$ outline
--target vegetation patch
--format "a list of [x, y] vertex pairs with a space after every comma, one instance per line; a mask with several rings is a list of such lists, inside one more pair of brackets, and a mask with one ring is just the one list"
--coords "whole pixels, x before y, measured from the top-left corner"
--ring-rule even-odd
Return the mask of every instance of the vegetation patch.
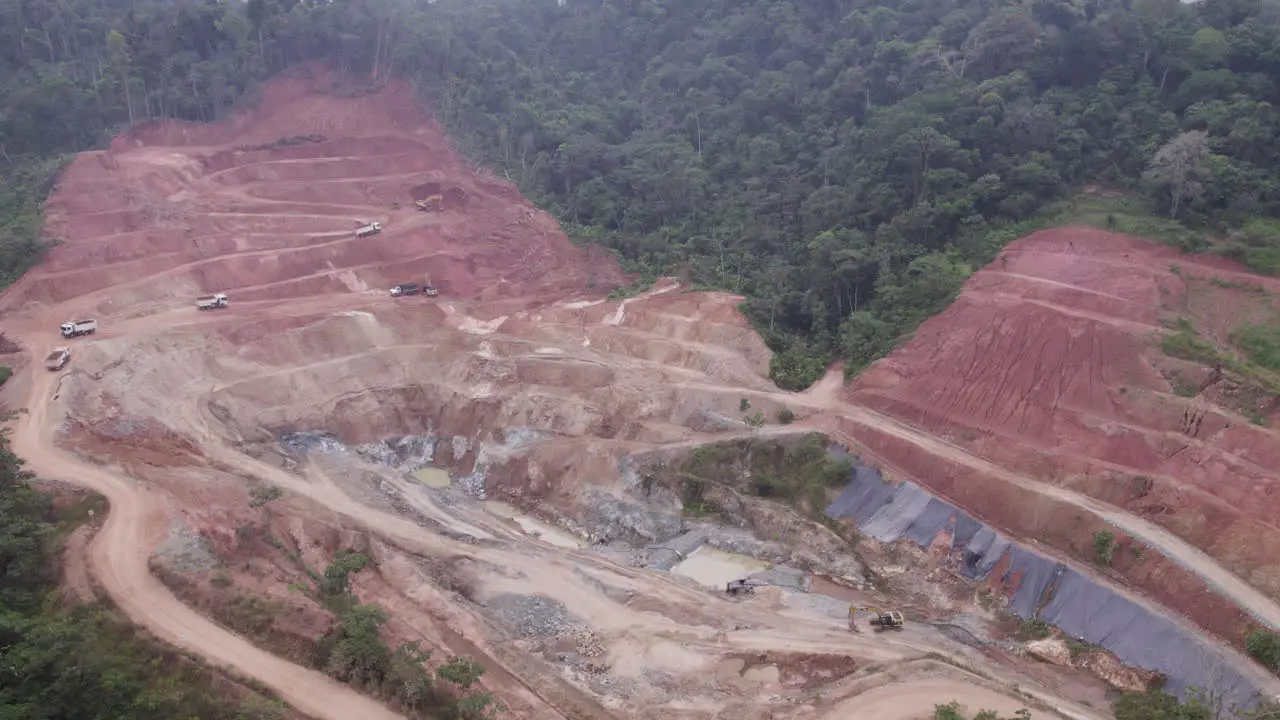
[[1231, 334], [1231, 341], [1236, 344], [1250, 361], [1266, 370], [1280, 371], [1280, 323], [1242, 325]]
[[1103, 530], [1095, 533], [1093, 537], [1093, 542], [1095, 557], [1095, 561], [1099, 564], [1105, 566], [1110, 566], [1114, 558], [1114, 554], [1117, 546], [1114, 534], [1111, 531]]
[[1273, 218], [1252, 218], [1215, 248], [1216, 252], [1241, 262], [1253, 272], [1264, 275], [1273, 276], [1280, 274], [1280, 221]]
[[1052, 626], [1040, 618], [1029, 618], [1021, 621], [1015, 634], [1015, 638], [1022, 641], [1037, 640], [1049, 637], [1052, 632]]
[[957, 702], [953, 701], [944, 705], [936, 705], [933, 720], [983, 720], [1030, 720], [1032, 716], [1029, 710], [1024, 708], [1017, 711], [1011, 716], [1002, 716], [993, 710], [983, 710], [972, 716], [967, 715]]
[[1246, 651], [1255, 659], [1274, 673], [1280, 674], [1280, 634], [1264, 629], [1254, 629], [1247, 634], [1245, 638]]
[[1038, 216], [1038, 223], [1044, 227], [1056, 227], [1070, 225], [1083, 225], [1159, 241], [1187, 252], [1202, 252], [1210, 247], [1203, 231], [1196, 231], [1177, 219], [1159, 214], [1157, 207], [1151, 199], [1137, 194], [1081, 194], [1068, 201], [1048, 205]]
[[1216, 346], [1200, 337], [1187, 317], [1180, 317], [1175, 323], [1173, 333], [1165, 336], [1161, 342], [1161, 347], [1164, 353], [1169, 356], [1209, 366], [1215, 366], [1229, 363], [1230, 359], [1218, 350]]
[[720, 486], [759, 497], [778, 500], [794, 507], [815, 520], [829, 521], [823, 513], [829, 502], [830, 493], [846, 485], [853, 463], [846, 458], [836, 458], [828, 450], [829, 442], [822, 434], [810, 433], [797, 440], [757, 439], [720, 442], [700, 447], [689, 456], [660, 470], [658, 480], [680, 491], [687, 512], [702, 514], [718, 511], [707, 500], [711, 487]]
[[[1266, 421], [1266, 415], [1280, 398], [1280, 329], [1279, 325], [1244, 325], [1232, 333], [1231, 340], [1239, 349], [1239, 355], [1227, 352], [1200, 336], [1188, 318], [1180, 317], [1171, 327], [1172, 332], [1161, 340], [1161, 349], [1169, 356], [1197, 363], [1212, 369], [1211, 383], [1227, 381], [1232, 387], [1228, 398], [1235, 409], [1248, 417], [1255, 424], [1263, 425]], [[1198, 393], [1185, 378], [1171, 372], [1166, 374], [1178, 395], [1193, 396]]]
[[37, 491], [4, 437], [0, 434], [0, 609], [0, 704], [13, 716], [58, 719], [117, 717], [122, 720], [168, 720], [174, 718], [199, 718], [211, 720], [274, 720], [284, 717], [284, 708], [277, 700], [244, 688], [229, 693], [228, 679], [153, 641], [109, 605], [64, 605], [57, 590], [60, 540], [92, 511], [104, 507], [101, 498], [95, 497], [56, 512], [50, 495]]
[[[0, 287], [32, 265], [42, 249], [39, 209], [65, 155], [101, 145], [111, 133], [159, 116], [206, 122], [255, 97], [258, 81], [306, 60], [324, 60], [350, 75], [330, 92], [360, 98], [398, 75], [419, 88], [460, 149], [514, 182], [575, 236], [612, 250], [626, 270], [650, 277], [675, 271], [692, 284], [744, 294], [744, 310], [776, 353], [771, 372], [782, 387], [804, 387], [837, 357], [855, 370], [883, 354], [923, 319], [945, 307], [965, 276], [1026, 230], [1070, 221], [1150, 237], [1193, 251], [1214, 250], [1270, 275], [1280, 267], [1280, 154], [1259, 151], [1280, 133], [1273, 87], [1257, 80], [1276, 73], [1267, 6], [1252, 2], [1225, 16], [1212, 5], [1108, 5], [1104, 12], [1048, 11], [1033, 3], [978, 6], [954, 15], [903, 2], [797, 3], [778, 0], [530, 4], [513, 0], [403, 4], [356, 0], [299, 10], [291, 3], [177, 5], [152, 1], [79, 7], [72, 14], [18, 2], [0, 32], [0, 96]], [[1063, 202], [1086, 183], [1104, 183], [1115, 190]], [[278, 140], [257, 150], [318, 140], [303, 136]], [[1225, 239], [1208, 249], [1206, 233]], [[1141, 27], [1143, 42], [1127, 41]]]
[[371, 561], [367, 556], [349, 549], [340, 551], [324, 572], [318, 588], [319, 599], [337, 615], [338, 621], [332, 630], [318, 640], [314, 661], [315, 665], [333, 677], [374, 694], [402, 709], [412, 718], [469, 720], [495, 717], [504, 708], [488, 691], [472, 691], [473, 686], [486, 671], [482, 665], [467, 658], [452, 656], [433, 670], [429, 664], [431, 653], [420, 649], [417, 643], [402, 643], [393, 650], [383, 642], [380, 632], [388, 617], [382, 607], [361, 603], [351, 594], [351, 576], [368, 567]]
[[1275, 720], [1280, 717], [1280, 705], [1273, 700], [1263, 699], [1256, 708], [1247, 709], [1226, 705], [1221, 698], [1200, 688], [1191, 688], [1184, 701], [1166, 693], [1158, 683], [1145, 692], [1126, 692], [1112, 703], [1112, 712], [1116, 720]]

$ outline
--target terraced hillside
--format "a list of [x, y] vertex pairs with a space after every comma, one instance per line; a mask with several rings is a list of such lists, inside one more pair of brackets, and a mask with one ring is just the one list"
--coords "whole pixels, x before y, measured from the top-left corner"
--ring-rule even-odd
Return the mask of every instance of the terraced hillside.
[[[1003, 456], [940, 439], [927, 419], [904, 414], [888, 379], [907, 353], [874, 368], [842, 399], [838, 373], [806, 394], [782, 393], [767, 380], [769, 352], [738, 312], [734, 295], [690, 292], [668, 278], [635, 298], [607, 299], [623, 278], [612, 262], [571, 244], [555, 223], [506, 183], [465, 164], [401, 85], [353, 98], [328, 75], [314, 73], [275, 81], [259, 106], [214, 126], [161, 123], [136, 129], [72, 163], [49, 206], [50, 227], [62, 240], [45, 261], [0, 297], [6, 335], [24, 347], [26, 365], [3, 389], [5, 404], [29, 409], [15, 424], [14, 447], [43, 476], [84, 484], [108, 496], [113, 512], [88, 551], [92, 574], [129, 615], [162, 638], [260, 680], [315, 718], [393, 717], [399, 714], [305, 666], [338, 621], [317, 580], [343, 549], [359, 551], [372, 561], [350, 579], [357, 599], [386, 609], [385, 639], [479, 660], [489, 669], [481, 682], [519, 718], [838, 718], [865, 704], [888, 720], [907, 720], [923, 709], [914, 680], [926, 680], [940, 700], [1079, 718], [1107, 716], [1026, 676], [1024, 659], [961, 643], [925, 622], [893, 636], [852, 636], [846, 629], [848, 604], [875, 601], [862, 560], [831, 528], [783, 507], [766, 539], [694, 515], [681, 496], [636, 471], [635, 456], [690, 451], [713, 439], [793, 439], [817, 428], [851, 441], [1014, 533], [1069, 532], [1048, 513], [1030, 527], [985, 498], [949, 487], [929, 462], [986, 475], [1083, 519], [1070, 533], [1112, 522], [1141, 536], [1166, 583], [1214, 585], [1222, 607], [1249, 606], [1270, 618], [1280, 611], [1178, 537], [1146, 530], [1139, 515], [1039, 481], [1039, 466], [995, 467]], [[793, 573], [742, 601], [666, 570], [704, 547], [749, 549]], [[392, 298], [386, 289], [430, 276], [440, 295]], [[62, 340], [58, 323], [96, 317], [102, 330], [90, 337]], [[51, 374], [33, 362], [63, 343], [73, 351], [67, 370]], [[216, 291], [230, 295], [229, 309], [200, 312], [192, 299]], [[837, 595], [809, 591], [826, 576], [844, 581]], [[419, 212], [413, 201], [439, 194], [441, 212]], [[357, 225], [382, 222], [378, 235], [356, 238]], [[1178, 599], [1159, 584], [1145, 586], [1156, 600]], [[785, 408], [799, 417], [793, 426], [777, 422]]]

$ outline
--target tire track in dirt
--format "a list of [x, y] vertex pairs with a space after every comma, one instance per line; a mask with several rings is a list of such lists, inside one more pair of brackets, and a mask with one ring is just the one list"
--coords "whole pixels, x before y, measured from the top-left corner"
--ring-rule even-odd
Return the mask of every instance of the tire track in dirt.
[[[463, 554], [500, 566], [507, 574], [485, 579], [493, 589], [545, 595], [586, 612], [589, 620], [637, 642], [656, 635], [705, 647], [709, 654], [723, 654], [724, 647], [763, 649], [809, 648], [822, 652], [897, 661], [944, 649], [941, 640], [922, 628], [898, 638], [851, 638], [842, 630], [843, 620], [777, 610], [777, 606], [738, 604], [657, 573], [621, 567], [587, 551], [565, 552], [527, 541], [513, 545], [485, 539], [470, 545], [436, 534], [403, 517], [360, 504], [332, 482], [297, 476], [247, 456], [231, 444], [200, 400], [208, 398], [200, 377], [184, 385], [186, 396], [174, 398], [173, 429], [189, 435], [221, 470], [269, 482], [355, 522], [374, 536], [422, 555]], [[54, 446], [50, 376], [34, 365], [27, 372], [42, 376], [33, 382], [28, 404], [32, 414], [20, 420], [15, 447], [41, 475], [71, 479], [104, 493], [112, 504], [107, 523], [93, 547], [92, 564], [108, 591], [131, 617], [163, 639], [262, 680], [296, 708], [320, 718], [338, 717], [377, 720], [396, 715], [327, 678], [268, 655], [182, 605], [149, 572], [147, 562], [164, 525], [165, 501], [118, 472], [81, 461]], [[370, 293], [352, 293], [334, 301], [321, 297], [241, 303], [219, 313], [199, 314], [187, 302], [123, 299], [126, 309], [102, 317], [107, 321], [97, 340], [180, 331], [184, 333], [283, 318], [302, 323], [322, 315], [316, 305], [350, 308], [378, 305]], [[494, 228], [507, 214], [489, 212], [489, 229], [470, 238], [494, 259], [503, 254], [520, 261], [499, 266], [508, 277], [527, 271], [552, 274], [567, 255], [550, 244], [526, 243], [526, 230]], [[493, 656], [513, 678], [544, 697], [572, 696], [576, 689], [557, 670], [506, 646]], [[369, 155], [292, 159], [240, 165], [194, 179], [189, 188], [210, 190], [213, 199], [237, 201], [236, 185], [216, 182], [225, 174], [260, 164], [288, 163], [294, 172], [307, 163], [330, 175], [334, 163], [368, 164], [399, 155]], [[62, 313], [104, 298], [115, 287], [89, 298], [82, 296], [62, 305], [29, 307], [31, 324], [13, 335], [33, 349], [43, 344]], [[761, 380], [762, 389], [722, 387], [731, 396], [763, 397], [840, 414], [848, 409], [772, 390]], [[597, 324], [627, 331], [628, 314], [647, 299], [679, 287], [673, 283], [618, 304], [615, 313]], [[606, 353], [608, 363], [630, 368], [653, 366], [624, 352]], [[636, 607], [609, 597], [596, 585], [605, 583], [635, 593]], [[254, 198], [262, 213], [239, 213], [234, 217], [285, 216], [269, 210], [272, 201], [282, 210], [288, 201]], [[252, 291], [352, 270], [343, 268], [244, 288]], [[720, 632], [714, 623], [739, 616], [751, 622], [750, 630]], [[407, 211], [395, 231], [422, 225], [419, 217]], [[369, 97], [342, 106], [361, 117]], [[707, 353], [707, 348], [692, 350], [693, 341], [671, 338], [683, 351]], [[460, 605], [460, 612], [484, 622], [477, 609]], [[156, 274], [136, 283], [170, 277], [158, 263]], [[558, 700], [547, 700], [546, 716], [554, 717]], [[611, 713], [598, 705], [590, 717], [611, 717]], [[233, 232], [235, 222], [219, 223], [217, 232]], [[714, 387], [692, 381], [674, 389]], [[352, 182], [349, 178], [325, 178], [317, 182]], [[146, 238], [148, 243], [161, 247], [165, 238]], [[1074, 717], [1095, 718], [1097, 714], [1083, 711]], [[549, 222], [534, 225], [544, 235]], [[470, 640], [485, 642], [482, 631]]]
[[149, 572], [150, 550], [165, 530], [163, 509], [147, 492], [138, 490], [134, 483], [117, 474], [76, 459], [53, 445], [48, 407], [54, 376], [34, 377], [26, 406], [28, 412], [19, 418], [12, 434], [13, 451], [25, 460], [28, 468], [43, 478], [62, 480], [104, 495], [111, 506], [106, 521], [89, 548], [95, 576], [126, 616], [165, 642], [197, 654], [216, 667], [228, 667], [263, 683], [300, 712], [322, 720], [391, 720], [404, 717], [315, 671], [306, 669], [265, 652], [184, 605]]
[[1258, 620], [1272, 627], [1280, 627], [1280, 605], [1217, 563], [1212, 557], [1163, 528], [1114, 507], [1078, 493], [1018, 475], [936, 437], [913, 429], [893, 419], [868, 409], [847, 405], [838, 411], [841, 416], [911, 443], [937, 457], [983, 472], [1016, 486], [1088, 511], [1129, 534], [1142, 540], [1199, 577], [1223, 595], [1230, 598]]
[[[1010, 484], [1088, 511], [1151, 546], [1199, 577], [1225, 597], [1229, 598], [1255, 618], [1273, 628], [1280, 627], [1280, 604], [1227, 570], [1206, 553], [1159, 526], [1112, 506], [1079, 493], [1022, 476], [972, 454], [961, 448], [873, 410], [851, 404], [833, 396], [833, 383], [839, 383], [839, 367], [827, 374], [835, 377], [835, 382], [826, 377], [806, 393], [791, 394], [709, 385], [705, 383], [683, 383], [686, 387], [723, 392], [727, 391], [800, 402], [811, 409], [825, 411], [906, 441], [939, 458], [983, 472]], [[822, 428], [850, 441], [833, 423], [819, 416], [796, 424]]]
[[[317, 698], [329, 692], [308, 682], [329, 683], [323, 676], [300, 679], [289, 673], [309, 673], [277, 659], [243, 655], [242, 641], [184, 607], [147, 572], [146, 559], [155, 542], [139, 535], [139, 528], [147, 527], [146, 514], [160, 512], [159, 506], [147, 504], [145, 494], [132, 489], [127, 481], [100, 470], [85, 474], [82, 465], [54, 448], [32, 445], [30, 429], [48, 425], [46, 411], [34, 389], [31, 406], [39, 409], [27, 418], [25, 432], [20, 434], [20, 452], [34, 457], [33, 467], [46, 476], [59, 477], [78, 475], [81, 482], [107, 494], [113, 508], [131, 508], [132, 512], [112, 514], [121, 518], [108, 526], [101, 550], [93, 556], [98, 573], [113, 574], [104, 585], [133, 618], [166, 640], [194, 650], [217, 664], [229, 664], [262, 680], [295, 706], [318, 717], [338, 717], [316, 709]], [[255, 477], [270, 481], [358, 522], [381, 536], [420, 552], [434, 553], [466, 551], [478, 558], [512, 568], [529, 569], [528, 557], [488, 547], [465, 546], [432, 534], [405, 519], [360, 506], [331, 484], [308, 482], [251, 459], [225, 445], [210, 433], [207, 423], [200, 420], [193, 429], [206, 435], [201, 443], [211, 457]], [[781, 621], [770, 611], [745, 614], [766, 629], [731, 633], [724, 639], [730, 646], [753, 651], [780, 647], [843, 654], [858, 646], [841, 633], [836, 620], [806, 630], [793, 619]], [[706, 605], [706, 594], [640, 571], [626, 571], [586, 553], [576, 553], [568, 560], [632, 579], [628, 586], [675, 608], [683, 604]], [[859, 654], [895, 661], [938, 651], [935, 644], [907, 639], [860, 648]], [[539, 587], [531, 588], [523, 581], [519, 588], [522, 592], [541, 591], [553, 596], [575, 591], [573, 576], [556, 569], [564, 560], [543, 567]], [[518, 659], [504, 652], [504, 670], [532, 688], [554, 680], [513, 664]], [[671, 631], [658, 624], [645, 632], [715, 648], [719, 640], [685, 630]], [[151, 317], [138, 319], [151, 331], [177, 326], [178, 314], [163, 318]], [[193, 315], [182, 327], [226, 321], [223, 317]], [[285, 691], [279, 685], [307, 688], [305, 698]], [[773, 431], [736, 433], [734, 437], [773, 435]], [[1084, 710], [1067, 714], [1077, 718], [1098, 718]], [[69, 459], [68, 465], [50, 464], [51, 456]], [[338, 700], [324, 699], [324, 710], [332, 710]], [[362, 712], [351, 717], [394, 717]], [[796, 431], [779, 428], [778, 433]]]

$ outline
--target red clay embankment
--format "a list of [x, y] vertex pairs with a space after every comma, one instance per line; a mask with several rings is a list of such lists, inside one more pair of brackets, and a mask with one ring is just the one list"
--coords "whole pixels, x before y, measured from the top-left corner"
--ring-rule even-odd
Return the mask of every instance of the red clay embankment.
[[[952, 307], [923, 324], [908, 343], [860, 375], [846, 391], [846, 399], [945, 440], [1012, 473], [1089, 496], [1158, 525], [1199, 548], [1243, 580], [1272, 597], [1280, 594], [1280, 570], [1273, 561], [1280, 551], [1280, 436], [1248, 420], [1270, 409], [1269, 398], [1252, 397], [1209, 368], [1168, 357], [1161, 349], [1162, 338], [1188, 323], [1200, 337], [1224, 347], [1237, 323], [1268, 317], [1270, 296], [1280, 292], [1280, 282], [1247, 274], [1220, 258], [1188, 256], [1154, 243], [1083, 227], [1040, 232], [1012, 243], [1000, 257], [972, 277]], [[886, 463], [1003, 528], [1087, 560], [1093, 560], [1092, 534], [1103, 526], [1095, 518], [1045, 496], [1009, 486], [988, 473], [960, 465], [854, 422], [843, 429]], [[1130, 582], [1222, 636], [1238, 640], [1247, 617], [1171, 561], [1126, 542], [1114, 565]]]

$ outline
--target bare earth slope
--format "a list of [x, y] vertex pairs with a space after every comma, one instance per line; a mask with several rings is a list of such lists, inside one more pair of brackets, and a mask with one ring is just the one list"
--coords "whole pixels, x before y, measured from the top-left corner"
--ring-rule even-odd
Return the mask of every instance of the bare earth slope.
[[[1280, 466], [1276, 432], [1249, 421], [1269, 409], [1266, 397], [1252, 397], [1232, 374], [1215, 378], [1210, 367], [1169, 357], [1160, 346], [1182, 321], [1223, 346], [1236, 325], [1270, 315], [1270, 298], [1280, 284], [1237, 271], [1230, 264], [1210, 258], [1190, 258], [1152, 243], [1085, 228], [1041, 232], [1013, 243], [994, 263], [973, 276], [951, 308], [923, 325], [908, 344], [858, 377], [846, 398], [941, 439], [996, 466], [961, 474], [935, 471], [911, 447], [883, 447], [885, 462], [905, 468], [929, 487], [969, 505], [997, 523], [1086, 558], [1092, 554], [1092, 528], [1006, 492], [1001, 473], [1043, 483], [1042, 494], [1068, 498], [1151, 545], [1171, 547], [1181, 540], [1205, 551], [1166, 552], [1268, 625], [1280, 625], [1275, 598], [1280, 588], [1274, 557], [1280, 544], [1274, 500]], [[1206, 624], [1220, 605], [1211, 595], [1166, 587], [1166, 599]], [[1115, 565], [1141, 585], [1160, 591], [1159, 569], [1127, 552], [1120, 552]], [[1227, 637], [1238, 637], [1246, 622], [1237, 618], [1214, 627]]]
[[[129, 615], [164, 639], [258, 679], [319, 719], [396, 716], [321, 674], [299, 668], [333, 618], [300, 587], [346, 546], [369, 553], [376, 565], [354, 577], [357, 596], [389, 610], [388, 642], [418, 641], [439, 659], [455, 654], [478, 658], [489, 670], [484, 680], [518, 718], [841, 718], [866, 699], [886, 720], [910, 720], [929, 704], [897, 703], [925, 679], [938, 696], [1004, 709], [1027, 703], [1044, 713], [1093, 719], [1106, 715], [1055, 696], [1015, 670], [921, 622], [892, 637], [845, 633], [845, 602], [769, 588], [740, 603], [652, 566], [663, 542], [689, 539], [679, 497], [639, 478], [629, 460], [637, 451], [689, 448], [714, 439], [790, 434], [783, 426], [753, 431], [742, 422], [741, 400], [773, 419], [784, 405], [800, 412], [799, 427], [829, 430], [1025, 537], [1062, 529], [1091, 485], [1042, 486], [1045, 453], [998, 454], [997, 429], [1026, 449], [1048, 444], [1041, 410], [991, 424], [972, 453], [943, 439], [953, 426], [945, 378], [918, 397], [901, 389], [932, 366], [891, 357], [857, 382], [851, 406], [829, 382], [802, 396], [779, 392], [766, 378], [769, 354], [726, 293], [689, 293], [667, 279], [639, 297], [611, 302], [602, 296], [621, 280], [617, 267], [580, 249], [512, 187], [463, 163], [401, 85], [351, 98], [320, 72], [273, 82], [260, 106], [214, 126], [158, 123], [130, 131], [105, 151], [79, 156], [49, 203], [50, 226], [63, 241], [43, 263], [0, 297], [6, 335], [25, 347], [29, 365], [3, 388], [5, 403], [30, 409], [17, 422], [14, 447], [43, 476], [78, 482], [108, 496], [113, 515], [90, 549], [92, 573]], [[1148, 556], [1158, 580], [1142, 586], [1161, 600], [1239, 564], [1215, 548], [1215, 562], [1172, 535]], [[805, 570], [858, 579], [861, 563], [822, 526], [797, 520], [796, 549], [769, 547]], [[934, 471], [940, 464], [1037, 497], [1048, 509], [1030, 526], [1001, 504], [1009, 495], [969, 496]], [[557, 519], [577, 540], [536, 539], [479, 499], [497, 497]], [[1131, 307], [1127, 315], [1082, 301], [1069, 317], [1122, 334], [1154, 321]], [[421, 281], [427, 272], [441, 290], [439, 298], [389, 298], [389, 285]], [[54, 375], [31, 363], [61, 343], [73, 348], [69, 369]], [[97, 335], [65, 342], [56, 325], [83, 316], [101, 321]], [[451, 488], [427, 488], [406, 471], [426, 464], [450, 471]], [[1144, 508], [1086, 507], [1085, 527], [1105, 511], [1134, 526]], [[267, 482], [285, 491], [268, 509], [250, 506], [250, 491]], [[1158, 396], [1159, 377], [1108, 349], [1139, 374], [1132, 386]], [[231, 308], [199, 313], [194, 295], [228, 292]], [[1222, 583], [1219, 603], [1249, 605], [1248, 587]], [[440, 213], [417, 212], [412, 201], [438, 193], [445, 199]], [[384, 232], [358, 240], [354, 227], [376, 219]], [[925, 656], [983, 669], [987, 681]], [[914, 403], [945, 409], [935, 418], [913, 413]], [[1090, 399], [1112, 385], [1100, 380], [1082, 391]], [[276, 653], [253, 649], [241, 632]], [[1102, 310], [1123, 320], [1092, 320]]]
[[[882, 704], [912, 689], [905, 679], [927, 677], [939, 694], [993, 707], [1051, 702], [1070, 718], [1100, 718], [996, 666], [987, 681], [921, 657], [931, 652], [974, 667], [988, 661], [923, 624], [893, 638], [853, 639], [844, 632], [844, 605], [811, 606], [772, 592], [738, 603], [672, 575], [537, 541], [467, 495], [486, 491], [528, 505], [554, 506], [582, 521], [577, 530], [599, 538], [662, 539], [681, 524], [678, 500], [657, 494], [640, 504], [623, 468], [627, 454], [663, 445], [682, 447], [748, 430], [736, 416], [743, 393], [772, 418], [787, 398], [766, 381], [768, 352], [739, 315], [732, 295], [686, 293], [667, 280], [643, 296], [615, 303], [601, 297], [621, 280], [617, 268], [572, 246], [555, 223], [505, 183], [467, 167], [416, 109], [405, 86], [344, 99], [326, 75], [279, 80], [264, 90], [262, 105], [216, 126], [154, 123], [74, 161], [49, 204], [50, 227], [62, 240], [43, 263], [0, 297], [6, 333], [37, 359], [57, 344], [72, 346], [72, 364], [57, 375], [31, 364], [4, 388], [6, 403], [30, 409], [18, 421], [13, 445], [37, 473], [91, 487], [109, 497], [113, 514], [89, 551], [93, 575], [131, 617], [160, 637], [263, 682], [316, 718], [396, 717], [328, 677], [251, 646], [240, 632], [297, 661], [333, 619], [297, 589], [341, 547], [358, 547], [377, 562], [354, 579], [357, 596], [389, 610], [388, 642], [417, 641], [441, 659], [454, 654], [477, 658], [489, 669], [483, 681], [517, 718], [702, 717], [842, 717], [844, 702], [875, 688]], [[432, 491], [350, 450], [430, 434], [437, 464], [452, 472], [459, 490]], [[421, 281], [428, 272], [441, 297], [389, 298], [388, 285]], [[68, 342], [56, 336], [59, 322], [96, 316], [100, 332]], [[250, 507], [248, 491], [265, 482], [285, 491], [269, 511]], [[230, 294], [229, 309], [199, 313], [191, 299], [210, 291]], [[412, 202], [435, 193], [444, 196], [442, 213], [419, 213]], [[356, 239], [354, 227], [376, 219], [386, 227], [377, 237]], [[858, 567], [854, 557], [831, 557], [834, 567]], [[847, 673], [876, 662], [854, 682]], [[809, 672], [810, 663], [844, 670]]]

